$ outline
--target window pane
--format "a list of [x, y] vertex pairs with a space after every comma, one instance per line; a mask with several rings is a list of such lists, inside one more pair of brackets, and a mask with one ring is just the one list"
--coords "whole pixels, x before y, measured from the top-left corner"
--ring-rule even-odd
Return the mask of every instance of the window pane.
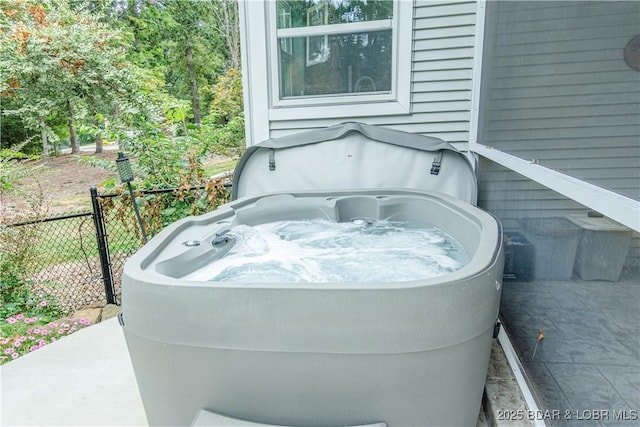
[[276, 9], [277, 19], [277, 29], [288, 28], [359, 22], [389, 19], [393, 17], [393, 0], [278, 0]]
[[279, 39], [280, 59], [280, 97], [289, 97], [354, 93], [391, 92], [392, 30], [379, 31], [333, 35], [287, 38]]

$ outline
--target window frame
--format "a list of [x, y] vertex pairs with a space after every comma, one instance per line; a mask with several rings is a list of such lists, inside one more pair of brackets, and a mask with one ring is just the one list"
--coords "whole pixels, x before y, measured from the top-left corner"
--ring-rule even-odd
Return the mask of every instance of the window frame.
[[[410, 114], [411, 53], [413, 25], [413, 1], [394, 1], [394, 18], [382, 20], [277, 29], [276, 2], [267, 2], [266, 8], [269, 79], [269, 120], [284, 120], [309, 118], [354, 117], [354, 106], [358, 107], [357, 116]], [[280, 97], [280, 73], [279, 46], [280, 39], [295, 37], [327, 36], [334, 34], [355, 33], [391, 29], [392, 33], [391, 90], [377, 93], [348, 93], [306, 96], [302, 97]]]

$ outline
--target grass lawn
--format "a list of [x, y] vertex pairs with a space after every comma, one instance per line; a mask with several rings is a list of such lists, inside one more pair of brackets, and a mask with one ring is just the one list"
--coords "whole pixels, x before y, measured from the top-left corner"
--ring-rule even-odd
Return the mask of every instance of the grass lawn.
[[240, 159], [233, 159], [231, 160], [225, 161], [221, 163], [216, 163], [208, 165], [204, 165], [204, 176], [213, 176], [223, 172], [232, 171], [235, 167], [239, 160]]

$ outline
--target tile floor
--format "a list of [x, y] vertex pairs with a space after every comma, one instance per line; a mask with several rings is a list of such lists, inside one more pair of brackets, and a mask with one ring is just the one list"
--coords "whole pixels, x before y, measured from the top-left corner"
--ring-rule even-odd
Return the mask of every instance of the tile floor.
[[[614, 426], [631, 427], [640, 426], [640, 283], [637, 274], [624, 273], [619, 282], [594, 281], [558, 281], [504, 282], [500, 312], [504, 325], [526, 373], [533, 394], [542, 410], [558, 411], [548, 413], [547, 424], [553, 426]], [[544, 337], [537, 347], [539, 329], [543, 329]]]

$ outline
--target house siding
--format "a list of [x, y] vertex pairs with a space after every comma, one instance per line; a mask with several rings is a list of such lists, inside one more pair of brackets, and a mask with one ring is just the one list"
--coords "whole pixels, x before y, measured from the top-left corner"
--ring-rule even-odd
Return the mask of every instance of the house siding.
[[[468, 142], [474, 57], [476, 15], [477, 5], [475, 1], [444, 2], [424, 1], [414, 1], [410, 113], [397, 115], [358, 116], [358, 105], [353, 106], [354, 115], [347, 120], [385, 126], [408, 132], [435, 136], [457, 145]], [[318, 119], [269, 120], [269, 137], [278, 137], [304, 130], [324, 127], [345, 121], [344, 117]]]
[[[635, 200], [640, 200], [640, 73], [625, 64], [622, 53], [625, 46], [640, 28], [640, 2], [505, 2], [488, 3], [479, 142], [615, 192]], [[535, 217], [558, 217], [585, 211], [585, 207], [520, 175], [489, 161], [481, 161], [479, 205], [498, 214], [508, 226], [516, 226], [518, 218]], [[640, 238], [635, 232], [625, 264], [637, 264], [640, 253]]]
[[[640, 27], [640, 2], [580, 2], [492, 1], [486, 3], [487, 21], [485, 25], [482, 80], [474, 85], [474, 66], [479, 64], [476, 28], [479, 5], [474, 1], [413, 1], [409, 114], [358, 115], [359, 105], [355, 103], [349, 116], [335, 114], [329, 105], [322, 109], [322, 115], [292, 114], [290, 119], [274, 114], [270, 117], [263, 84], [253, 85], [259, 95], [251, 100], [263, 131], [256, 133], [273, 138], [311, 129], [321, 128], [345, 121], [359, 121], [414, 133], [436, 136], [463, 149], [470, 138], [473, 103], [477, 96], [472, 90], [479, 85], [482, 91], [477, 142], [509, 153], [602, 187], [635, 200], [640, 200], [640, 73], [628, 67], [622, 59], [622, 50]], [[587, 210], [582, 205], [493, 162], [483, 159], [480, 163], [478, 204], [499, 216], [508, 227], [517, 226], [518, 219], [530, 217], [558, 217]], [[626, 264], [637, 263], [640, 256], [640, 237], [635, 233]], [[253, 28], [254, 41], [261, 39]]]
[[[519, 221], [524, 218], [563, 218], [570, 214], [584, 214], [586, 210], [584, 206], [566, 197], [512, 171], [486, 159], [481, 159], [479, 166], [479, 180], [478, 205], [496, 215], [501, 219], [505, 230], [520, 230], [522, 225]], [[637, 266], [640, 259], [640, 234], [633, 232], [631, 241], [625, 262], [625, 266]]]
[[480, 142], [525, 159], [533, 159], [545, 166], [640, 201], [640, 73], [626, 65], [623, 59], [623, 49], [640, 27], [640, 2], [489, 2], [487, 10], [487, 33], [485, 55], [482, 110]]

